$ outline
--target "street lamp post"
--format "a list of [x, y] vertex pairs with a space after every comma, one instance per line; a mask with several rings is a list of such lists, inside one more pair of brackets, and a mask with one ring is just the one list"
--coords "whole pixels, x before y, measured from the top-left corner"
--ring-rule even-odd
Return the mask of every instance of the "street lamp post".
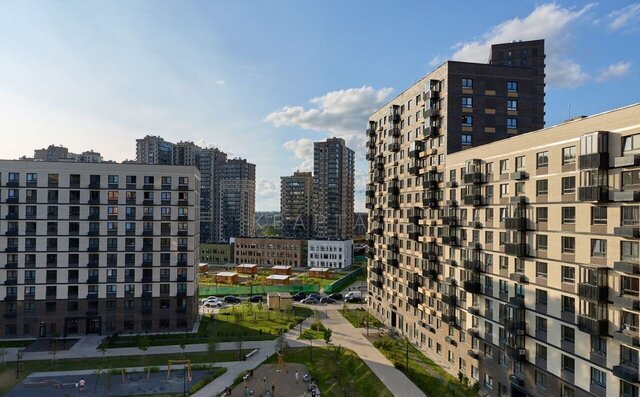
[[23, 353], [23, 350], [21, 349], [20, 348], [17, 352], [16, 357], [16, 379], [19, 379], [20, 377], [20, 361], [22, 357]]

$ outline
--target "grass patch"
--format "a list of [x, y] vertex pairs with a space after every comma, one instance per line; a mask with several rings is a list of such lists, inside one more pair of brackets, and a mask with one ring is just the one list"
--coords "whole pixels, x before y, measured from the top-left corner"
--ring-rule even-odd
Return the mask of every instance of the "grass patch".
[[31, 339], [32, 340], [12, 340], [0, 341], [0, 348], [19, 348], [26, 347], [32, 344], [35, 340]]
[[[214, 320], [209, 316], [203, 316], [197, 333], [183, 334], [163, 334], [150, 336], [150, 346], [159, 346], [207, 343], [209, 339], [209, 331], [211, 328], [217, 342], [231, 342], [240, 339], [244, 341], [272, 340], [282, 333], [294, 327], [300, 322], [314, 313], [308, 308], [294, 307], [291, 312], [268, 311], [265, 305], [243, 304], [221, 309], [220, 313], [216, 315]], [[140, 338], [146, 335], [140, 335], [124, 336], [120, 335], [115, 337], [109, 337], [100, 346], [108, 349], [124, 347], [136, 347]]]
[[316, 319], [310, 327], [310, 328], [306, 329], [298, 339], [310, 340], [311, 339], [319, 339], [324, 340], [324, 332], [326, 329], [322, 323]]
[[220, 367], [215, 367], [210, 375], [207, 375], [206, 377], [192, 385], [189, 389], [189, 394], [193, 394], [204, 387], [212, 381], [226, 372], [228, 368]]
[[415, 385], [428, 395], [439, 396], [470, 397], [478, 395], [478, 385], [468, 386], [468, 379], [460, 374], [459, 379], [452, 376], [412, 345], [409, 343], [409, 369], [406, 368], [406, 347], [405, 342], [386, 336], [375, 341], [374, 344], [395, 366], [409, 377]]
[[378, 328], [383, 327], [383, 323], [376, 318], [365, 310], [361, 308], [351, 309], [346, 308], [344, 309], [339, 309], [339, 311], [355, 328], [362, 327], [366, 327], [366, 323], [367, 319], [369, 328]]
[[[308, 368], [310, 377], [317, 379], [322, 396], [340, 396], [344, 395], [355, 396], [368, 396], [391, 397], [392, 395], [381, 381], [359, 357], [352, 351], [337, 347], [330, 348], [300, 348], [284, 349], [284, 362], [294, 362], [303, 364]], [[274, 354], [267, 362], [273, 364], [278, 360]], [[340, 350], [344, 353], [336, 353], [336, 349]]]
[[[160, 355], [147, 355], [144, 359], [130, 356], [112, 356], [89, 358], [56, 360], [54, 364], [51, 360], [21, 361], [20, 380], [16, 379], [15, 372], [15, 363], [0, 366], [0, 395], [4, 395], [20, 381], [33, 372], [60, 371], [85, 370], [95, 368], [100, 368], [106, 372], [116, 369], [131, 367], [149, 367], [167, 365], [169, 359], [181, 359], [181, 354], [164, 354]], [[236, 361], [251, 351], [247, 349], [239, 352], [235, 350], [216, 351], [213, 356], [207, 353], [187, 353], [184, 358], [191, 360], [192, 364], [205, 363], [215, 363]], [[26, 353], [27, 358], [29, 353]]]

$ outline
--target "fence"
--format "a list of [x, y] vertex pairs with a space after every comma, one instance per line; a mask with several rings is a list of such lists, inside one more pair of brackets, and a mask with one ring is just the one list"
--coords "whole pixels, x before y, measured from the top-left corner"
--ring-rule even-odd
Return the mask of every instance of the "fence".
[[359, 268], [338, 280], [337, 280], [331, 284], [324, 287], [324, 293], [329, 294], [339, 291], [343, 289], [354, 282], [359, 276], [364, 274], [364, 267], [359, 267]]
[[293, 294], [300, 291], [307, 292], [318, 292], [320, 287], [316, 285], [283, 285], [263, 286], [259, 285], [255, 286], [251, 286], [205, 285], [200, 285], [199, 290], [199, 296], [222, 295], [263, 295], [274, 292], [288, 292]]

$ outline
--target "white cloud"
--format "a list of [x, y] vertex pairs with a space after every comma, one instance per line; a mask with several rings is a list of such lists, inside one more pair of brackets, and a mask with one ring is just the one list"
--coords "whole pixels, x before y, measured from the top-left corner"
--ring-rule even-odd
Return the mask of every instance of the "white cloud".
[[441, 65], [446, 59], [440, 54], [436, 54], [428, 63], [429, 66], [433, 68], [435, 68]]
[[597, 79], [598, 82], [603, 82], [611, 79], [616, 78], [622, 77], [629, 73], [631, 66], [631, 62], [625, 62], [621, 61], [614, 64], [612, 64], [601, 70], [601, 71]]
[[579, 64], [566, 57], [567, 49], [566, 39], [570, 34], [569, 28], [572, 23], [584, 17], [593, 5], [588, 5], [580, 9], [565, 8], [557, 4], [551, 3], [538, 6], [527, 16], [523, 18], [514, 18], [498, 24], [485, 33], [480, 39], [459, 43], [454, 46], [455, 51], [451, 59], [473, 62], [487, 62], [491, 44], [509, 42], [513, 40], [526, 40], [545, 39], [546, 51], [546, 81], [550, 86], [561, 87], [576, 87], [585, 82], [588, 76]]
[[262, 197], [269, 196], [274, 196], [278, 191], [278, 186], [274, 182], [270, 180], [262, 179], [257, 182], [256, 191], [257, 195]]
[[[312, 98], [309, 102], [316, 107], [306, 108], [302, 106], [286, 106], [268, 115], [265, 120], [277, 127], [286, 126], [297, 126], [309, 130], [329, 132], [328, 136], [343, 137], [348, 147], [356, 151], [358, 157], [364, 157], [364, 132], [368, 118], [372, 113], [383, 105], [393, 90], [389, 88], [382, 88], [377, 90], [369, 86], [333, 91], [318, 97]], [[313, 142], [307, 138], [296, 141], [286, 142], [284, 147], [294, 152], [295, 159], [301, 159], [305, 160], [300, 166], [302, 170], [308, 170], [312, 168], [313, 148], [311, 144], [304, 156], [300, 155], [306, 142]]]
[[225, 84], [225, 80], [221, 79], [217, 80], [213, 83], [216, 85], [223, 85]]
[[283, 147], [293, 153], [293, 157], [297, 160], [302, 160], [302, 162], [297, 168], [297, 170], [304, 171], [313, 171], [313, 140], [306, 138], [301, 139], [288, 141], [283, 144]]
[[633, 30], [637, 29], [640, 22], [640, 3], [635, 3], [627, 6], [619, 10], [614, 11], [609, 14], [606, 18], [610, 21], [608, 24], [608, 28], [613, 31], [622, 29], [623, 28], [629, 28], [629, 30]]

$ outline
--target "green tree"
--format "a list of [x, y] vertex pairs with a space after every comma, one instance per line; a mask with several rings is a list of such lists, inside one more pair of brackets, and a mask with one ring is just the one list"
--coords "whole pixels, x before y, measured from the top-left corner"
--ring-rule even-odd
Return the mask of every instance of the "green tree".
[[330, 343], [332, 335], [332, 330], [329, 328], [327, 328], [323, 330], [323, 338], [325, 342], [328, 345]]
[[141, 362], [144, 363], [146, 362], [146, 355], [148, 350], [150, 346], [150, 340], [148, 336], [146, 336], [138, 338], [136, 347], [143, 352], [142, 356], [141, 357]]

